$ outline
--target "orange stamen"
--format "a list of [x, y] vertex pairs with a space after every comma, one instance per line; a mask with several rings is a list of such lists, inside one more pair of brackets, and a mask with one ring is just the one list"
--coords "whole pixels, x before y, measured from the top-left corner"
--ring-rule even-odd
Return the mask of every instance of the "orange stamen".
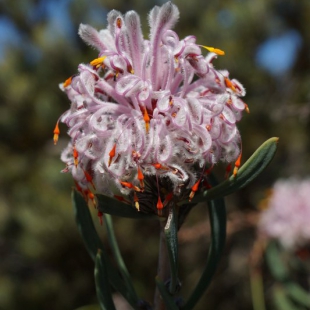
[[250, 113], [250, 110], [247, 104], [245, 102], [245, 109], [248, 114]]
[[59, 128], [58, 124], [59, 126], [59, 120], [58, 120], [54, 129], [54, 138], [53, 136], [54, 145], [55, 145], [57, 144], [60, 132]]
[[226, 77], [224, 78], [226, 87], [230, 88], [231, 89], [235, 92], [236, 92], [236, 89], [230, 80]]
[[190, 202], [193, 198], [196, 192], [198, 191], [201, 180], [201, 178], [199, 178], [197, 182], [192, 186], [190, 195], [189, 196], [189, 200]]
[[162, 216], [163, 203], [162, 202], [160, 196], [158, 196], [158, 199], [156, 207], [157, 207], [158, 212], [158, 216]]
[[94, 185], [92, 176], [86, 171], [83, 169], [84, 174], [87, 181], [88, 182], [92, 185], [95, 190], [96, 190], [95, 185]]
[[152, 164], [153, 167], [158, 170], [160, 169], [165, 170], [169, 170], [169, 168], [160, 164], [161, 163], [159, 163]]
[[78, 153], [75, 147], [74, 146], [73, 150], [74, 164], [76, 168], [78, 164]]
[[144, 188], [144, 176], [142, 172], [142, 171], [138, 165], [138, 175], [137, 177], [140, 182], [140, 186], [143, 191]]
[[133, 191], [141, 192], [142, 190], [138, 187], [129, 182], [120, 181], [120, 183], [122, 186], [135, 190]]
[[115, 143], [112, 148], [110, 152], [109, 151], [109, 156], [108, 167], [110, 167], [112, 160], [114, 157], [116, 153], [116, 143]]
[[127, 71], [132, 74], [134, 74], [134, 71], [130, 63], [128, 66], [127, 64]]
[[71, 85], [72, 80], [72, 76], [70, 77], [63, 83], [63, 87], [65, 88], [70, 85]]
[[135, 193], [137, 192], [134, 192], [134, 196], [135, 208], [138, 210], [136, 211], [140, 211], [140, 208], [137, 194]]
[[169, 105], [172, 106], [173, 106], [173, 99], [171, 95], [169, 98]]
[[155, 169], [159, 169], [163, 166], [159, 163], [156, 163], [151, 165], [155, 167]]
[[210, 52], [216, 53], [216, 54], [221, 56], [225, 55], [225, 52], [222, 50], [217, 48], [201, 45], [200, 46], [206, 49]]
[[134, 185], [132, 183], [128, 182], [120, 181], [120, 184], [125, 187], [130, 188], [130, 189], [133, 188]]
[[97, 209], [97, 202], [94, 194], [90, 191], [89, 190], [88, 197], [92, 202], [95, 209], [96, 207]]
[[116, 23], [117, 27], [120, 28], [122, 27], [122, 22], [121, 18], [117, 18]]
[[103, 63], [106, 58], [106, 56], [102, 56], [104, 57], [100, 57], [95, 59], [90, 62], [90, 65], [95, 67], [98, 68], [102, 65], [103, 65]]
[[240, 154], [237, 159], [235, 163], [235, 165], [233, 173], [233, 174], [235, 178], [237, 174], [240, 166], [241, 164], [242, 151], [241, 150]]
[[146, 107], [144, 110], [143, 120], [144, 118], [146, 131], [148, 134], [150, 124], [150, 120]]

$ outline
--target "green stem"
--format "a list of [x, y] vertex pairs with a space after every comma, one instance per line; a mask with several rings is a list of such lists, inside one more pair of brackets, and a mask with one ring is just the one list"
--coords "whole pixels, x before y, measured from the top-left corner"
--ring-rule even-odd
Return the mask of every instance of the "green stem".
[[128, 271], [121, 254], [120, 251], [115, 235], [113, 227], [113, 224], [111, 216], [105, 213], [104, 218], [108, 234], [108, 237], [111, 248], [119, 269], [123, 278], [129, 294], [131, 295], [134, 300], [138, 301], [138, 297], [134, 288]]
[[264, 295], [263, 282], [261, 272], [259, 269], [256, 268], [252, 270], [251, 269], [250, 273], [251, 291], [253, 307], [253, 310], [265, 310], [265, 304]]
[[[160, 221], [160, 228], [159, 249], [158, 262], [157, 277], [160, 279], [164, 282], [169, 279], [169, 261], [166, 243], [165, 229], [166, 221]], [[162, 298], [159, 290], [157, 286], [156, 288], [154, 298], [154, 305], [153, 309], [156, 310], [164, 310], [166, 309], [165, 304]]]

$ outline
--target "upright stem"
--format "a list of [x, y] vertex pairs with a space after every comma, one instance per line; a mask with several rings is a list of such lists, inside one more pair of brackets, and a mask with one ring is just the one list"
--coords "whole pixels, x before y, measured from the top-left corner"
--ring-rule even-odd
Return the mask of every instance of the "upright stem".
[[[169, 262], [167, 249], [165, 235], [164, 229], [166, 224], [166, 221], [160, 221], [160, 231], [159, 248], [158, 263], [157, 274], [160, 279], [164, 282], [166, 282], [169, 278], [170, 271], [169, 270]], [[165, 305], [162, 299], [159, 291], [157, 287], [156, 288], [154, 298], [154, 305], [153, 309], [156, 310], [165, 310]]]

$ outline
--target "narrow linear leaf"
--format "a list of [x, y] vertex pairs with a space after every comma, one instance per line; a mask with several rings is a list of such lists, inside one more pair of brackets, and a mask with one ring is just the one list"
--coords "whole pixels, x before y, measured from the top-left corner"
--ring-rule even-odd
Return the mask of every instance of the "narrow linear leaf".
[[167, 218], [167, 223], [164, 230], [166, 239], [166, 245], [167, 243], [169, 261], [171, 273], [171, 277], [169, 290], [171, 294], [175, 294], [177, 289], [178, 281], [178, 247], [177, 228], [178, 230], [177, 217], [175, 207], [174, 207], [170, 209], [168, 219]]
[[121, 254], [119, 248], [114, 232], [112, 219], [110, 215], [106, 214], [105, 213], [104, 218], [107, 230], [109, 242], [115, 259], [121, 274], [124, 280], [127, 290], [128, 294], [132, 297], [130, 298], [135, 301], [135, 304], [137, 304], [139, 300], [133, 285], [128, 271]]
[[261, 269], [260, 271], [253, 266], [250, 271], [250, 276], [251, 294], [252, 300], [253, 310], [264, 310], [266, 309], [265, 304], [265, 300], [263, 282]]
[[158, 219], [158, 217], [154, 215], [148, 214], [143, 213], [138, 211], [133, 207], [127, 204], [121, 202], [113, 198], [107, 196], [101, 195], [96, 195], [98, 202], [98, 209], [103, 213], [121, 217], [137, 219]]
[[291, 282], [289, 282], [284, 284], [284, 287], [288, 296], [293, 300], [303, 306], [308, 308], [309, 310], [310, 306], [310, 296], [308, 292], [299, 285], [297, 283]]
[[176, 305], [174, 300], [169, 293], [166, 288], [163, 282], [157, 277], [155, 278], [156, 284], [157, 286], [163, 300], [164, 300], [166, 307], [166, 309], [173, 310], [179, 310], [179, 309]]
[[106, 266], [104, 257], [101, 253], [101, 250], [98, 250], [95, 261], [95, 269], [94, 273], [95, 277], [96, 290], [97, 296], [101, 310], [116, 310], [112, 297], [112, 295], [110, 291], [110, 287], [108, 277], [107, 266]]
[[196, 203], [201, 202], [206, 200], [204, 199], [214, 199], [228, 195], [244, 187], [253, 180], [266, 168], [273, 158], [275, 154], [277, 148], [278, 138], [274, 137], [264, 142], [253, 154], [242, 166], [239, 170], [236, 176], [232, 176], [225, 181], [216, 186], [197, 195], [192, 199], [192, 203]]
[[283, 282], [289, 280], [289, 272], [283, 261], [280, 256], [279, 246], [276, 241], [270, 241], [266, 249], [265, 253], [266, 257], [266, 261], [273, 277], [278, 281]]
[[291, 299], [303, 306], [310, 308], [310, 297], [309, 293], [291, 279], [288, 267], [287, 268], [281, 257], [281, 254], [278, 243], [274, 241], [270, 241], [266, 249], [266, 261], [273, 277], [278, 281], [281, 282], [281, 288], [285, 293], [286, 297]]
[[298, 309], [290, 300], [286, 294], [282, 286], [278, 285], [276, 285], [273, 289], [273, 297], [275, 305], [278, 310], [299, 310], [299, 306]]
[[211, 281], [214, 275], [224, 247], [226, 238], [226, 211], [223, 197], [219, 199], [208, 201], [208, 208], [210, 216], [211, 232], [211, 242], [208, 255], [207, 263], [202, 275], [198, 283], [185, 305], [180, 309], [185, 310], [189, 310], [193, 309], [198, 301], [204, 293]]
[[102, 251], [100, 256], [104, 256], [107, 269], [108, 275], [110, 282], [114, 289], [120, 292], [126, 300], [130, 303], [133, 308], [136, 308], [136, 300], [131, 297], [128, 293], [125, 285], [118, 271], [110, 261], [109, 258], [104, 249], [104, 247], [100, 239], [94, 226], [92, 218], [88, 207], [83, 197], [75, 190], [73, 190], [72, 195], [72, 200], [75, 213], [75, 216], [78, 228], [84, 242], [87, 250], [89, 254], [95, 263], [98, 248]]

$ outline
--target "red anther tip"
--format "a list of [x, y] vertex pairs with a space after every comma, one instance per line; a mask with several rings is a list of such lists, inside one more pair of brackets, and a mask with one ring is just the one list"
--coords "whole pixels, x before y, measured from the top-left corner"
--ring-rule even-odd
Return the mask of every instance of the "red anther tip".
[[112, 148], [110, 152], [109, 153], [108, 167], [110, 167], [111, 163], [112, 163], [112, 159], [113, 159], [116, 153], [116, 143], [115, 143]]

